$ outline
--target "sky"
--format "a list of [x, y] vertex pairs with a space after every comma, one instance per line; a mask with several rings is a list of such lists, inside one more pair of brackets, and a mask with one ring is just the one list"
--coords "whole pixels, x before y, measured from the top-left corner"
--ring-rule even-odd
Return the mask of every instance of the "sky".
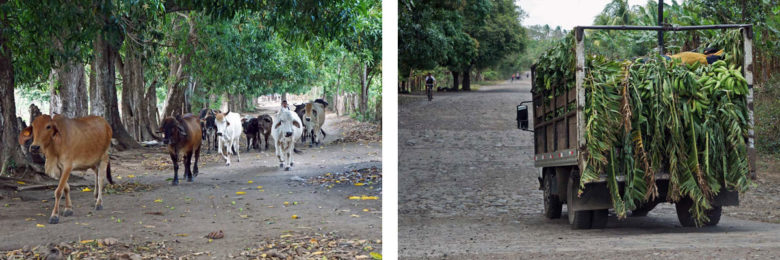
[[[553, 28], [560, 26], [564, 29], [570, 30], [577, 25], [592, 25], [595, 18], [611, 0], [515, 0], [516, 4], [522, 8], [529, 16], [522, 21], [523, 26], [548, 24]], [[648, 0], [628, 0], [629, 5], [644, 5]]]

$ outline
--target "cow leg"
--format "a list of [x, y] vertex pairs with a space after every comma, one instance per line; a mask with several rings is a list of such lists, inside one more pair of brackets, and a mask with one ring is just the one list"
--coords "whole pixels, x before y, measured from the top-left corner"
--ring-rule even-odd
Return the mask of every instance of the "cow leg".
[[198, 176], [199, 171], [198, 169], [198, 165], [201, 149], [202, 148], [198, 147], [195, 152], [195, 161], [193, 167], [193, 178]]
[[70, 197], [70, 188], [68, 183], [66, 182], [64, 187], [65, 201], [66, 202], [65, 207], [62, 213], [62, 216], [66, 216], [65, 217], [73, 215], [71, 198]]
[[49, 224], [56, 224], [59, 222], [59, 218], [58, 214], [60, 201], [65, 187], [70, 174], [72, 169], [72, 165], [67, 164], [61, 174], [59, 182], [57, 187], [54, 192], [55, 198], [55, 204], [49, 219]]
[[277, 140], [275, 144], [275, 151], [276, 155], [280, 162], [280, 168], [283, 168], [284, 166], [284, 161], [281, 155], [282, 155], [281, 148], [281, 141], [279, 141]]
[[251, 143], [252, 138], [251, 140], [250, 135], [247, 135], [247, 152], [249, 152], [252, 146]]
[[179, 170], [178, 161], [178, 151], [176, 151], [175, 154], [170, 154], [171, 159], [174, 167], [174, 178], [172, 182], [173, 187], [174, 186], [178, 185], [179, 182], [178, 177], [178, 168]]
[[265, 150], [267, 151], [269, 148], [268, 139], [269, 135], [267, 132], [265, 135], [264, 133], [265, 145]]
[[[228, 142], [225, 147], [225, 155], [223, 155], [226, 161], [226, 166], [228, 166], [231, 164], [230, 157], [230, 150], [233, 146], [232, 142]], [[220, 149], [222, 149], [221, 147]]]
[[102, 191], [104, 184], [104, 179], [107, 175], [107, 168], [109, 160], [109, 156], [107, 152], [106, 154], [104, 154], [96, 172], [98, 180], [98, 184], [96, 188], [97, 192], [97, 197], [95, 206], [95, 210], [103, 210], [102, 201]]
[[191, 165], [191, 161], [193, 153], [194, 152], [190, 151], [185, 154], [185, 158], [184, 165], [185, 166], [184, 173], [184, 178], [188, 179], [187, 180], [187, 182], [192, 182], [193, 180], [192, 173], [190, 169]]
[[237, 139], [234, 143], [234, 149], [233, 149], [237, 158], [237, 162], [240, 162], [240, 146], [239, 148], [240, 141], [238, 140]]
[[285, 167], [285, 171], [289, 171], [291, 169], [292, 163], [290, 154], [289, 149], [290, 151], [289, 147], [285, 152], [285, 158], [288, 163], [288, 165], [289, 166]]

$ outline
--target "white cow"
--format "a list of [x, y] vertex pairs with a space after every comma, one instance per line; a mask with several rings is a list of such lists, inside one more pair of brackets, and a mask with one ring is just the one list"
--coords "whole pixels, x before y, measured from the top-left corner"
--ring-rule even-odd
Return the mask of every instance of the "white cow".
[[293, 165], [292, 152], [301, 153], [293, 147], [299, 138], [300, 139], [303, 132], [301, 120], [295, 112], [288, 109], [280, 109], [276, 116], [275, 121], [272, 127], [272, 134], [275, 141], [275, 151], [280, 163], [280, 168], [285, 168], [288, 172]]
[[[243, 132], [240, 115], [237, 113], [229, 111], [225, 113], [217, 113], [215, 116], [215, 121], [217, 128], [218, 146], [217, 151], [226, 161], [226, 166], [231, 165], [230, 156], [231, 151], [239, 158], [236, 160], [240, 162], [239, 146], [241, 133]], [[225, 149], [225, 153], [222, 152], [223, 146]]]

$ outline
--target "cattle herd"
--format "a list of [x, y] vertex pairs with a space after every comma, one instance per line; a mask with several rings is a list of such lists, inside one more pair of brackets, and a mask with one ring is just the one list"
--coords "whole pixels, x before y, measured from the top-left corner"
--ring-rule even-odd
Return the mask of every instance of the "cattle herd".
[[[207, 154], [211, 152], [212, 145], [224, 159], [227, 167], [231, 162], [230, 155], [236, 155], [236, 161], [240, 161], [239, 147], [241, 132], [246, 135], [248, 152], [252, 149], [268, 150], [269, 134], [274, 141], [275, 153], [280, 163], [280, 168], [290, 170], [294, 163], [292, 153], [302, 153], [294, 147], [299, 140], [305, 143], [307, 138], [311, 140], [309, 146], [320, 145], [326, 135], [323, 129], [327, 102], [320, 99], [311, 102], [289, 106], [283, 105], [274, 118], [267, 114], [256, 117], [241, 117], [239, 113], [228, 111], [224, 113], [218, 110], [206, 109], [201, 110], [198, 116], [188, 114], [164, 117], [157, 132], [170, 155], [174, 168], [174, 177], [171, 185], [178, 185], [179, 158], [183, 159], [184, 170], [183, 178], [191, 183], [198, 174], [198, 163], [203, 143], [206, 144]], [[109, 158], [109, 150], [113, 130], [104, 118], [97, 116], [90, 116], [72, 119], [56, 113], [54, 116], [42, 115], [35, 117], [30, 126], [23, 129], [18, 138], [19, 144], [28, 148], [31, 154], [42, 155], [45, 159], [44, 169], [46, 174], [60, 180], [54, 194], [55, 204], [49, 220], [49, 224], [57, 224], [59, 220], [59, 208], [61, 197], [65, 194], [65, 205], [61, 216], [69, 216], [73, 214], [68, 181], [71, 171], [83, 171], [91, 169], [96, 173], [94, 194], [96, 199], [95, 210], [102, 210], [102, 193], [104, 178], [113, 184]], [[261, 149], [264, 141], [266, 149]]]

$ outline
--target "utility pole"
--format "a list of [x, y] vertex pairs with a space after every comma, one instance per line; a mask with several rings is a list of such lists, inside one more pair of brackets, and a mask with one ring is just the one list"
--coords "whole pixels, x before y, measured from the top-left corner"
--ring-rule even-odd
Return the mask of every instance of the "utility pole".
[[[664, 32], [663, 30], [659, 30], [657, 34], [658, 40], [659, 55], [664, 55]], [[659, 0], [658, 3], [658, 16], [657, 25], [659, 26], [663, 26], [663, 8], [664, 4], [663, 0]]]

